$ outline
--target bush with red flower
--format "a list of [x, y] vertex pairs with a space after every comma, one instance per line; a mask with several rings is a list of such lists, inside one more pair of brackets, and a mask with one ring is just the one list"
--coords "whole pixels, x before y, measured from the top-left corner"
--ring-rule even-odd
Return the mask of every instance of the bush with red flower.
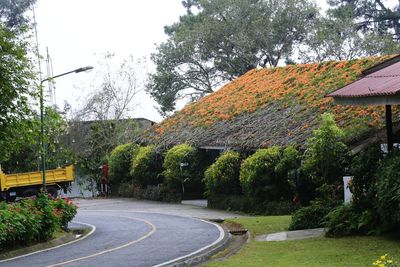
[[68, 199], [51, 199], [45, 194], [41, 194], [37, 197], [24, 199], [17, 203], [12, 203], [8, 204], [4, 202], [0, 202], [0, 251], [18, 246], [22, 246], [51, 239], [56, 231], [61, 230], [66, 230], [68, 223], [75, 217], [78, 208]]

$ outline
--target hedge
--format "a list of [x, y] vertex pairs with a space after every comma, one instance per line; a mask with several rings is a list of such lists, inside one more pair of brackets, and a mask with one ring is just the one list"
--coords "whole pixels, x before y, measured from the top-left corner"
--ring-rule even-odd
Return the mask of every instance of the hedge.
[[204, 176], [204, 180], [206, 187], [206, 191], [207, 195], [228, 194], [241, 194], [241, 189], [239, 179], [240, 167], [241, 161], [241, 157], [239, 153], [234, 151], [227, 151], [220, 156], [205, 172]]
[[164, 169], [165, 183], [168, 188], [174, 189], [180, 192], [184, 191], [199, 192], [203, 191], [202, 179], [203, 173], [203, 169], [200, 162], [200, 157], [198, 151], [193, 147], [187, 144], [180, 144], [169, 149], [166, 154], [163, 165]]
[[71, 221], [76, 214], [77, 207], [69, 200], [65, 199], [50, 200], [45, 194], [41, 194], [35, 199], [25, 199], [18, 203], [7, 204], [4, 202], [0, 204], [0, 250], [9, 249], [17, 246], [26, 245], [36, 242], [45, 241], [53, 237], [56, 230], [62, 229], [66, 229], [67, 224]]
[[261, 149], [243, 161], [240, 171], [240, 182], [244, 193], [250, 198], [259, 203], [262, 202], [290, 200], [292, 196], [292, 190], [288, 180], [288, 170], [279, 163], [286, 161], [286, 158], [279, 147], [275, 146], [267, 149]]
[[109, 157], [109, 178], [111, 184], [118, 184], [122, 182], [126, 182], [131, 180], [132, 178], [130, 174], [130, 170], [131, 162], [138, 148], [138, 145], [131, 143], [127, 143], [129, 144], [120, 145], [115, 148], [111, 153]]
[[157, 154], [154, 145], [147, 146], [138, 148], [132, 160], [130, 173], [132, 177], [134, 184], [138, 185], [142, 188], [145, 188], [150, 185], [156, 185], [162, 182], [162, 160], [161, 156]]

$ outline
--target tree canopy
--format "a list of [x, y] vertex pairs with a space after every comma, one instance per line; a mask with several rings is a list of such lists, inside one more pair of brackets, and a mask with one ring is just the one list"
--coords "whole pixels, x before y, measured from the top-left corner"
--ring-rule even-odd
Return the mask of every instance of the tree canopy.
[[330, 6], [325, 15], [320, 15], [317, 20], [314, 28], [309, 33], [304, 43], [305, 46], [300, 50], [300, 59], [305, 62], [316, 61], [320, 62], [327, 60], [348, 60], [365, 56], [388, 54], [396, 53], [400, 47], [399, 44], [399, 33], [398, 25], [400, 17], [398, 6], [393, 8], [389, 8], [385, 1], [375, 0], [364, 0], [360, 1], [350, 0], [328, 0]]
[[330, 60], [349, 60], [365, 56], [392, 54], [400, 49], [400, 5], [393, 6], [384, 0], [328, 0], [329, 7], [321, 13], [314, 0], [186, 0], [182, 2], [187, 14], [180, 17], [179, 22], [164, 27], [168, 40], [158, 45], [157, 50], [151, 57], [156, 66], [155, 72], [150, 74], [146, 89], [159, 105], [159, 110], [162, 115], [168, 115], [175, 110], [176, 102], [181, 99], [192, 101], [212, 92], [224, 84], [254, 68], [272, 67], [284, 64], [319, 62]]
[[28, 102], [29, 98], [33, 93], [30, 86], [33, 78], [33, 74], [31, 62], [27, 53], [27, 43], [20, 37], [0, 23], [0, 149], [4, 152], [1, 153], [0, 160], [4, 159], [8, 156], [5, 152], [10, 151], [10, 145], [16, 142], [14, 139], [19, 135], [24, 132], [23, 125], [19, 122], [28, 117], [31, 112]]
[[29, 18], [26, 15], [26, 11], [32, 7], [36, 0], [0, 0], [0, 20], [7, 28], [12, 29], [18, 29], [22, 26], [27, 24], [29, 22]]
[[251, 0], [239, 0], [235, 1], [225, 0], [213, 1], [209, 0], [199, 1], [183, 1], [188, 13], [181, 17], [179, 22], [165, 27], [165, 32], [168, 36], [168, 40], [158, 46], [157, 52], [152, 55], [152, 59], [156, 65], [156, 72], [150, 76], [147, 90], [160, 105], [160, 110], [163, 115], [174, 110], [176, 101], [184, 97], [189, 97], [194, 100], [216, 89], [219, 85], [235, 78], [256, 67], [276, 66], [283, 59], [291, 58], [294, 46], [303, 40], [312, 25], [317, 13], [316, 5], [309, 0], [283, 0], [279, 1]]

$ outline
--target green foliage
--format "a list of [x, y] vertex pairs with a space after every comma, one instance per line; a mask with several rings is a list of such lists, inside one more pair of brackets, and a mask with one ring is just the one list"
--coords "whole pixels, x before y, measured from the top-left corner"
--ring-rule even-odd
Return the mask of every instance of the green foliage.
[[383, 158], [382, 154], [379, 149], [378, 145], [375, 144], [358, 154], [353, 160], [351, 170], [354, 175], [350, 188], [353, 194], [353, 202], [349, 205], [340, 206], [329, 214], [325, 219], [328, 230], [327, 234], [334, 236], [357, 234], [366, 234], [377, 233], [396, 230], [400, 224], [400, 213], [397, 211], [400, 206], [399, 196], [400, 192], [399, 174], [400, 166], [399, 162], [400, 158], [399, 152], [390, 153], [387, 158]]
[[354, 211], [353, 207], [350, 205], [340, 205], [334, 209], [326, 215], [325, 220], [326, 221], [325, 225], [327, 229], [326, 236], [344, 236], [353, 234], [357, 233], [357, 232], [362, 225], [359, 224], [360, 217], [358, 213]]
[[252, 214], [273, 215], [287, 215], [292, 213], [295, 209], [294, 205], [290, 200], [284, 201], [271, 201], [264, 203], [257, 203], [251, 200], [248, 196], [242, 195], [227, 195], [220, 194], [216, 195], [212, 195], [207, 197], [208, 203], [208, 207], [210, 208], [227, 210], [234, 211], [244, 212]]
[[[34, 171], [40, 169], [40, 160], [39, 156], [40, 152], [40, 142], [37, 141], [40, 139], [40, 116], [37, 114], [32, 114], [32, 117], [19, 121], [19, 125], [21, 126], [19, 137], [13, 140], [13, 150], [9, 152], [8, 159], [2, 162], [0, 160], [3, 169], [10, 173]], [[64, 142], [67, 131], [67, 121], [61, 112], [51, 107], [46, 107], [45, 112], [45, 118], [44, 122], [45, 136], [47, 169], [54, 169], [58, 167], [67, 165], [72, 163], [74, 159], [71, 149]]]
[[247, 196], [243, 195], [228, 195], [218, 194], [215, 194], [207, 196], [208, 203], [208, 207], [211, 208], [218, 209], [235, 211], [252, 212], [252, 204], [250, 200]]
[[398, 39], [400, 35], [400, 29], [392, 24], [392, 20], [398, 20], [399, 12], [395, 10], [382, 1], [369, 0], [357, 1], [349, 1], [335, 0], [327, 2], [331, 5], [323, 16], [319, 16], [314, 23], [315, 27], [311, 30], [303, 42], [305, 43], [300, 50], [300, 56], [305, 62], [309, 62], [333, 60], [349, 60], [362, 57], [386, 54], [395, 54], [399, 47]]
[[377, 45], [374, 49], [381, 48], [380, 53], [393, 53], [393, 46], [397, 46], [400, 35], [400, 30], [397, 23], [400, 12], [396, 5], [391, 5], [389, 1], [366, 0], [360, 1], [353, 1], [335, 0], [333, 1], [329, 1], [331, 8], [327, 11], [334, 17], [339, 19], [345, 16], [352, 20], [349, 24], [357, 25], [356, 30], [368, 37], [374, 37], [374, 40], [384, 40], [385, 45], [381, 46]]
[[382, 221], [382, 226], [384, 231], [394, 230], [399, 228], [400, 224], [400, 151], [395, 151], [386, 158], [381, 167], [377, 172], [378, 186], [377, 192], [378, 202], [377, 209], [378, 207], [378, 212]]
[[44, 241], [53, 237], [54, 232], [58, 229], [62, 228], [66, 229], [66, 225], [72, 220], [76, 213], [76, 206], [71, 202], [60, 199], [58, 200], [51, 200], [44, 194], [39, 194], [38, 199], [25, 199], [18, 203], [7, 204], [4, 202], [0, 204], [0, 250], [9, 249], [16, 246], [24, 245], [28, 245], [35, 242]]
[[[197, 192], [202, 191], [203, 186], [201, 182], [202, 178], [203, 169], [201, 165], [201, 160], [198, 151], [193, 147], [187, 144], [181, 144], [173, 147], [167, 151], [164, 161], [163, 166], [165, 170], [164, 173], [166, 185], [170, 188], [180, 191], [184, 189], [188, 189], [187, 191], [191, 190]], [[189, 164], [187, 166], [183, 166], [180, 164], [185, 164]]]
[[152, 54], [152, 59], [156, 66], [156, 73], [151, 75], [147, 90], [160, 105], [162, 114], [175, 110], [175, 101], [183, 96], [188, 96], [193, 100], [213, 91], [222, 81], [231, 80], [258, 66], [276, 66], [280, 60], [291, 56], [294, 45], [305, 37], [316, 15], [317, 11], [315, 4], [307, 0], [258, 1], [250, 0], [229, 1], [225, 0], [215, 1], [187, 1], [183, 4], [187, 10], [187, 14], [181, 17], [179, 22], [164, 28], [169, 40], [159, 45], [157, 53]]
[[263, 201], [270, 201], [289, 200], [292, 194], [289, 182], [288, 181], [288, 171], [284, 172], [282, 166], [281, 161], [285, 161], [289, 158], [282, 156], [283, 153], [279, 147], [275, 146], [267, 149], [261, 149], [243, 161], [240, 171], [240, 181], [243, 191], [249, 198], [253, 198], [256, 202]]
[[[74, 153], [77, 155], [77, 169], [80, 175], [90, 178], [96, 181], [100, 181], [102, 175], [99, 168], [103, 163], [107, 161], [107, 157], [116, 146], [129, 142], [134, 135], [138, 132], [138, 126], [136, 122], [132, 120], [123, 120], [119, 121], [111, 120], [101, 120], [93, 122], [74, 122], [70, 127], [70, 135], [75, 141], [72, 145]], [[87, 132], [84, 130], [89, 128]]]
[[[280, 160], [276, 166], [275, 168], [276, 172], [281, 174], [282, 175], [287, 175], [289, 171], [290, 172], [297, 169], [300, 165], [300, 157], [301, 155], [299, 151], [293, 146], [289, 146], [284, 149], [283, 148], [282, 154]], [[290, 173], [291, 177], [289, 178], [293, 178], [293, 173]]]
[[350, 189], [353, 195], [352, 202], [354, 207], [361, 211], [366, 209], [375, 210], [377, 202], [377, 179], [376, 172], [380, 167], [383, 161], [383, 155], [380, 149], [379, 144], [373, 144], [355, 156], [352, 161], [350, 172], [353, 176], [351, 184]]
[[138, 149], [138, 145], [131, 143], [127, 143], [129, 144], [120, 145], [115, 148], [111, 153], [109, 157], [109, 176], [111, 184], [117, 184], [123, 182], [131, 180], [130, 170], [130, 166], [133, 158]]
[[40, 194], [39, 194], [35, 202], [37, 210], [41, 213], [40, 219], [40, 223], [39, 232], [40, 233], [39, 238], [40, 241], [45, 241], [51, 238], [59, 225], [59, 218], [55, 212], [55, 211], [51, 204], [50, 205], [51, 201], [46, 194], [42, 193]]
[[344, 171], [348, 165], [349, 155], [349, 150], [347, 146], [343, 141], [344, 133], [336, 124], [333, 115], [327, 113], [322, 114], [319, 128], [313, 132], [313, 136], [307, 140], [307, 148], [303, 156], [302, 167], [305, 174], [309, 176], [312, 182], [318, 187], [322, 197], [333, 199], [340, 198], [342, 193], [338, 187], [342, 182], [340, 178], [344, 173]]
[[293, 230], [310, 229], [323, 227], [323, 220], [326, 215], [332, 210], [332, 206], [328, 205], [324, 202], [318, 201], [312, 201], [309, 206], [303, 207], [294, 212], [292, 216], [291, 222], [288, 230]]
[[169, 202], [180, 203], [181, 199], [181, 195], [176, 193], [177, 192], [168, 188], [164, 185], [160, 185], [154, 186], [155, 185], [150, 185], [145, 188], [143, 188], [131, 183], [122, 183], [118, 189], [118, 195], [122, 197], [129, 197], [137, 199], [142, 199], [146, 200], [159, 201]]
[[239, 153], [232, 151], [227, 151], [222, 154], [205, 172], [204, 177], [204, 181], [206, 186], [206, 190], [207, 195], [230, 194], [241, 194], [241, 189], [239, 179], [240, 167], [241, 161], [241, 157]]
[[132, 157], [131, 169], [130, 173], [133, 178], [133, 182], [143, 188], [145, 188], [149, 185], [156, 185], [162, 182], [160, 178], [160, 174], [162, 173], [162, 159], [160, 155], [156, 153], [155, 146], [153, 145], [143, 147], [139, 147], [133, 158]]
[[67, 230], [68, 223], [74, 218], [77, 213], [77, 206], [73, 204], [73, 202], [69, 199], [65, 198], [61, 198], [59, 199], [55, 199], [52, 201], [50, 203], [55, 213], [59, 218], [60, 222], [60, 226], [65, 230]]
[[89, 185], [96, 181], [99, 185], [102, 174], [99, 170], [99, 166], [108, 161], [106, 160], [111, 151], [119, 145], [131, 142], [135, 135], [139, 133], [142, 127], [140, 120], [128, 119], [132, 106], [132, 102], [139, 91], [142, 83], [142, 79], [147, 76], [142, 72], [146, 69], [140, 61], [130, 57], [122, 62], [116, 61], [114, 53], [104, 53], [97, 69], [96, 81], [93, 86], [95, 90], [91, 91], [87, 98], [82, 109], [78, 111], [70, 128], [70, 136], [75, 141], [72, 145], [73, 149], [77, 156], [77, 169], [81, 177], [88, 180]]
[[29, 17], [27, 16], [26, 11], [31, 9], [31, 8], [36, 2], [36, 0], [15, 0], [11, 1], [0, 1], [0, 21], [5, 23], [6, 26], [11, 29], [17, 29], [22, 26], [26, 25], [29, 21]]
[[28, 44], [23, 38], [0, 23], [0, 97], [1, 101], [0, 112], [0, 149], [2, 152], [0, 155], [0, 162], [8, 159], [11, 152], [19, 146], [18, 140], [15, 136], [23, 135], [30, 129], [23, 127], [26, 125], [20, 121], [28, 118], [31, 113], [28, 103], [29, 96], [33, 96], [33, 91], [30, 90], [33, 77], [33, 69], [28, 52]]

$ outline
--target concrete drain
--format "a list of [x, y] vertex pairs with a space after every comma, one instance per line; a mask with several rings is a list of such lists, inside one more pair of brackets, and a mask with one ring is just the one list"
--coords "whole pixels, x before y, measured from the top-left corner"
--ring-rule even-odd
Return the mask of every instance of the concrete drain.
[[239, 229], [237, 230], [230, 230], [229, 233], [233, 235], [244, 235], [249, 231], [246, 229]]

